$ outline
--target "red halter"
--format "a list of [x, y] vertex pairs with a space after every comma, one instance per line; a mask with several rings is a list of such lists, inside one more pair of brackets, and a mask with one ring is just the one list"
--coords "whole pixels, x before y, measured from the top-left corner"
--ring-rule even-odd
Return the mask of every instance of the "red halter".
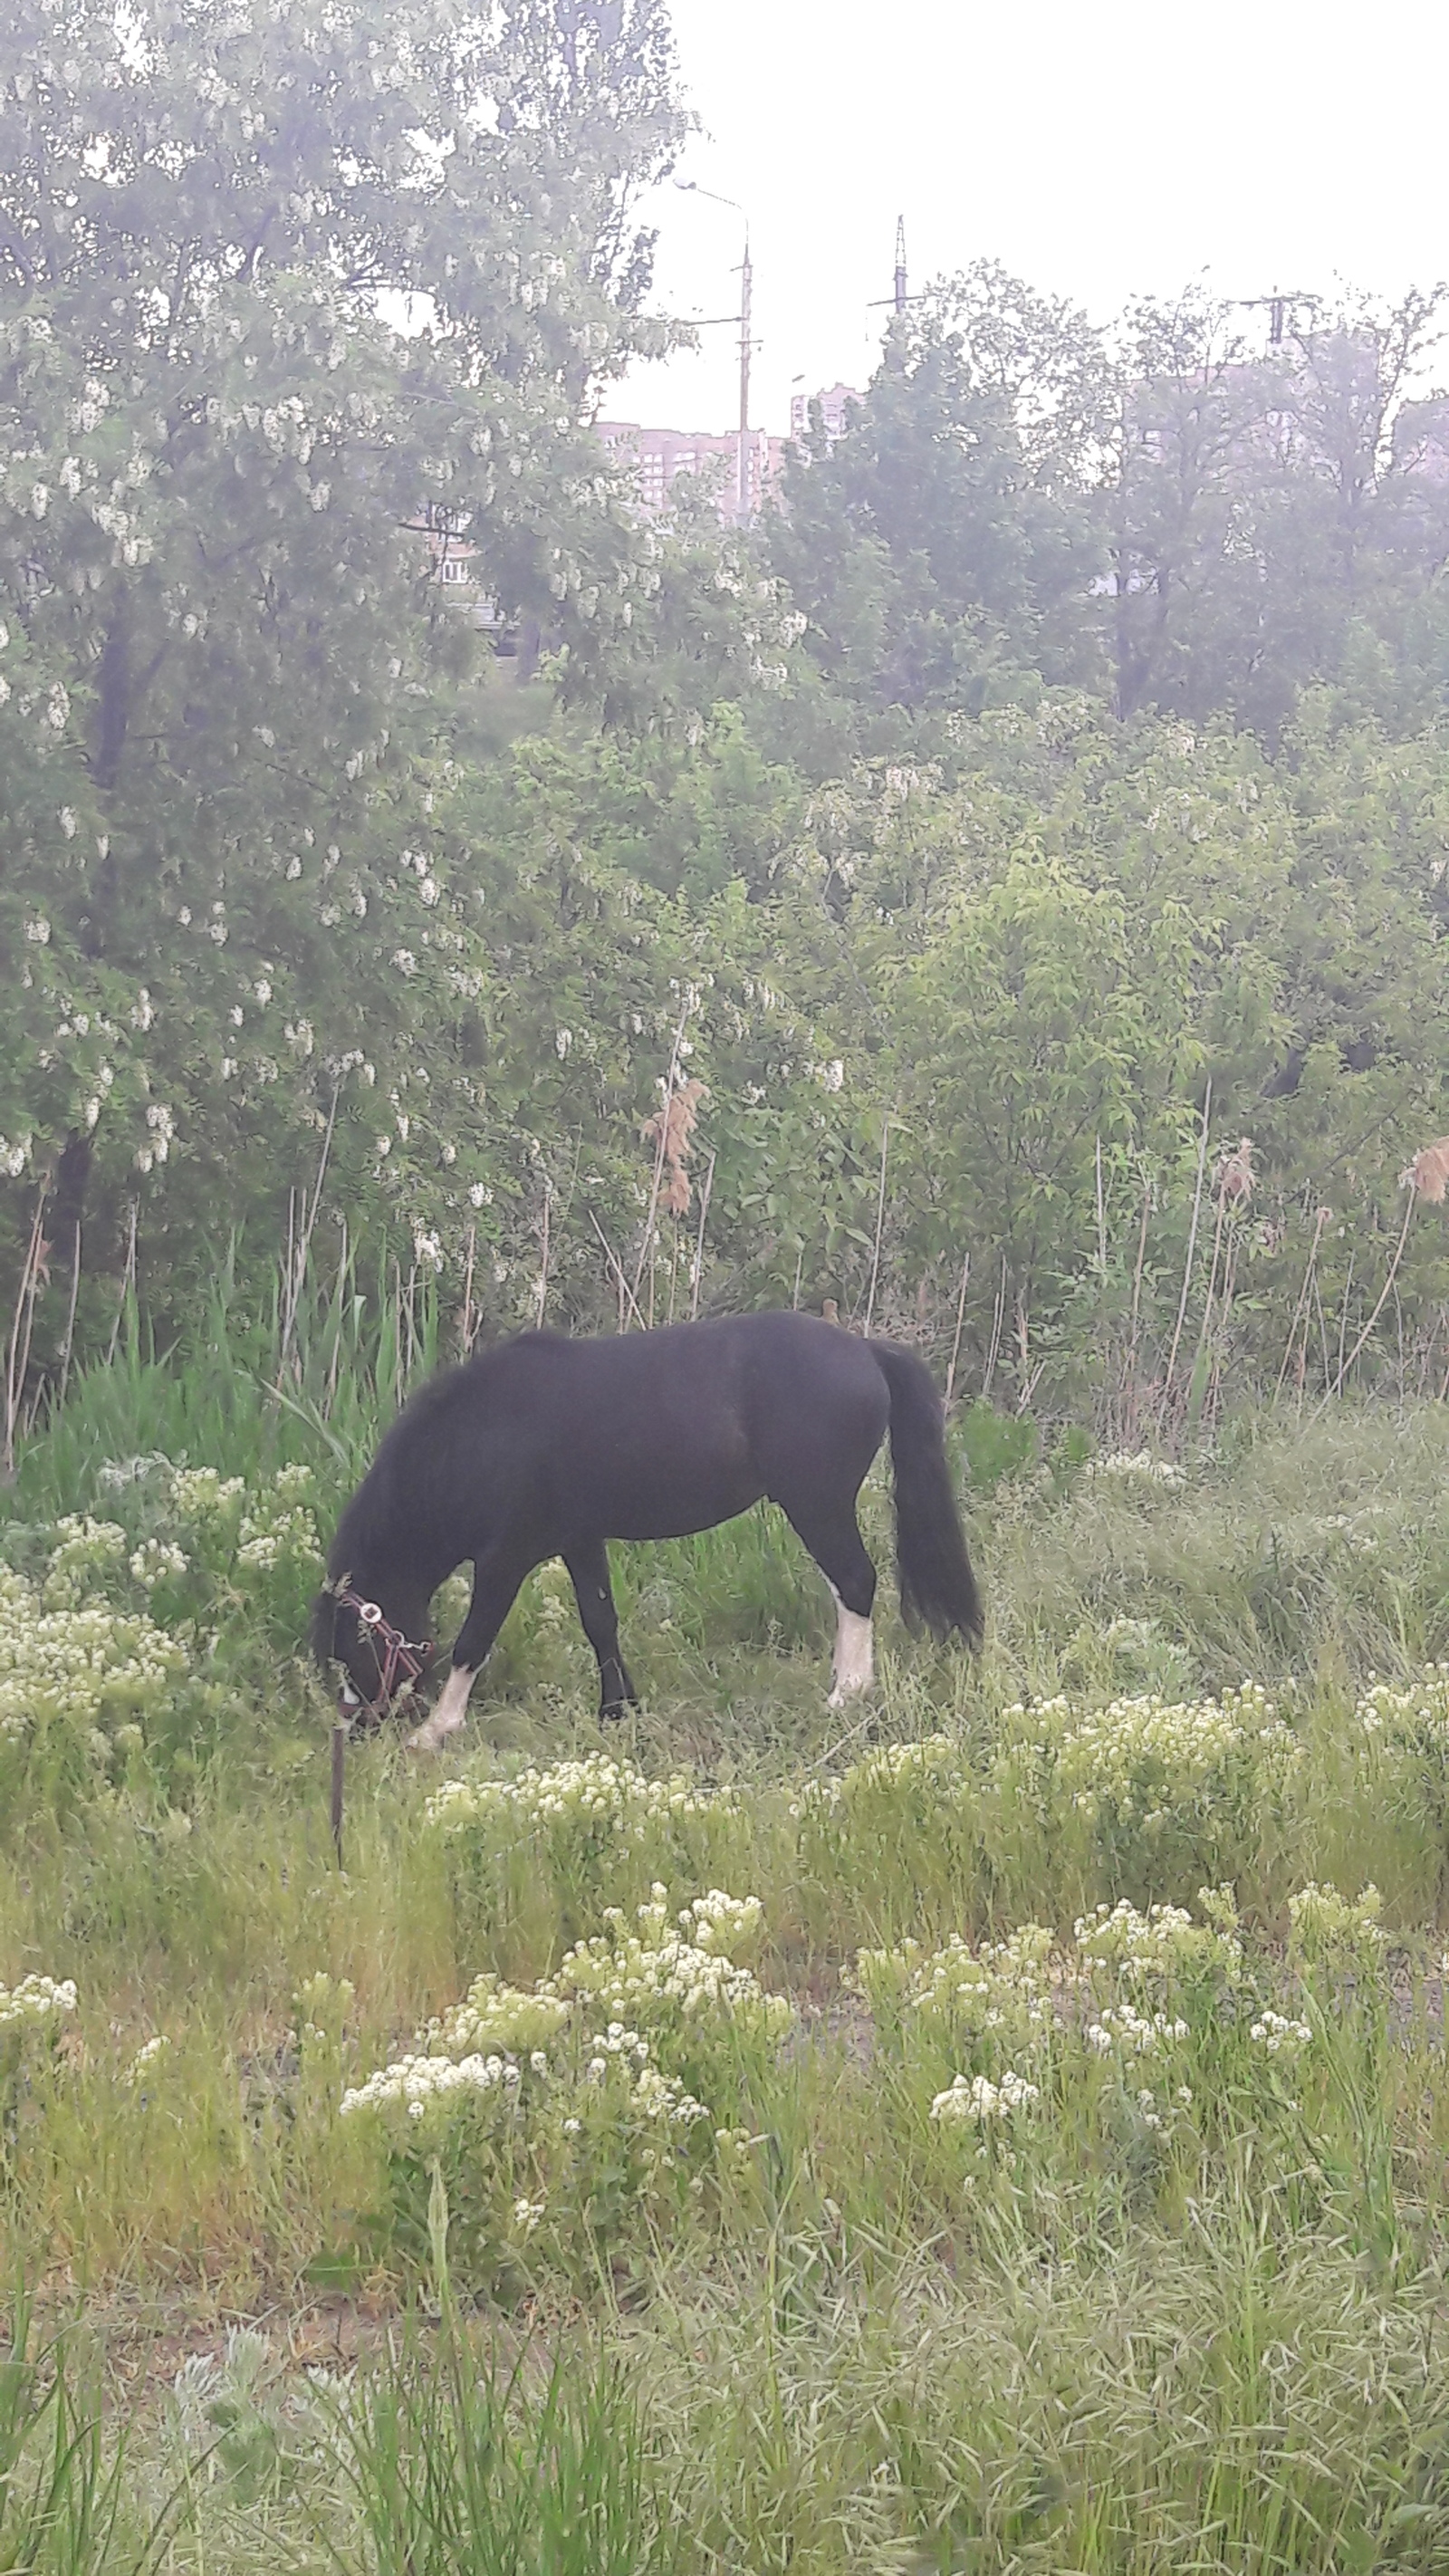
[[341, 1705], [348, 1710], [353, 1705], [366, 1708], [371, 1715], [380, 1718], [387, 1714], [400, 1681], [411, 1687], [421, 1677], [432, 1651], [432, 1640], [413, 1644], [387, 1619], [377, 1603], [365, 1599], [350, 1589], [342, 1589], [336, 1595], [338, 1606], [354, 1609], [361, 1624], [372, 1633], [380, 1672], [379, 1690], [374, 1700], [348, 1702], [346, 1694], [351, 1685], [344, 1684]]

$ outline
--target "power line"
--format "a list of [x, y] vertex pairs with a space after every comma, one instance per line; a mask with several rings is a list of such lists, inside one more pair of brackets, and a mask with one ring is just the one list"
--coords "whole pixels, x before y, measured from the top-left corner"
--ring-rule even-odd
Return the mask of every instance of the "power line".
[[1242, 309], [1265, 309], [1269, 316], [1269, 348], [1277, 348], [1282, 345], [1286, 331], [1295, 330], [1292, 319], [1293, 309], [1301, 305], [1315, 310], [1322, 299], [1306, 290], [1281, 291], [1276, 286], [1269, 295], [1233, 300]]

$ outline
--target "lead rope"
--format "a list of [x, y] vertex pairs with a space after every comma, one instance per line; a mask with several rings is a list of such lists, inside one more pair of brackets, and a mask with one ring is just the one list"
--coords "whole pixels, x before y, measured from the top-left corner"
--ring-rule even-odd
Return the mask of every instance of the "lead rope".
[[[400, 1672], [410, 1687], [419, 1679], [431, 1650], [430, 1642], [414, 1645], [385, 1619], [375, 1603], [366, 1602], [349, 1590], [341, 1590], [337, 1598], [355, 1608], [369, 1627], [381, 1634], [385, 1644], [376, 1703], [368, 1703], [381, 1716], [387, 1712]], [[342, 1831], [344, 1806], [345, 1749], [353, 1718], [341, 1699], [331, 1738], [330, 1823], [339, 1871], [344, 1870]]]
[[344, 1801], [344, 1771], [346, 1742], [350, 1731], [350, 1720], [339, 1718], [333, 1725], [331, 1744], [331, 1768], [330, 1813], [331, 1829], [339, 1871], [345, 1871], [342, 1834]]

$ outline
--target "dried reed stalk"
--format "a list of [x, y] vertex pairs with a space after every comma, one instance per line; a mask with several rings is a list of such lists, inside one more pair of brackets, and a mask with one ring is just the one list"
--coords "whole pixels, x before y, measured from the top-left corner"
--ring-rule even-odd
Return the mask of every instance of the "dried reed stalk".
[[64, 1405], [72, 1361], [82, 1263], [82, 1227], [78, 1218], [74, 1228], [70, 1287], [66, 1319], [60, 1354], [59, 1381], [57, 1391], [57, 1406]]
[[1235, 1240], [1228, 1221], [1247, 1206], [1254, 1184], [1251, 1140], [1243, 1138], [1236, 1149], [1221, 1156], [1214, 1178], [1215, 1226], [1209, 1281], [1189, 1385], [1195, 1384], [1206, 1351], [1209, 1355], [1212, 1375], [1217, 1373], [1218, 1362], [1210, 1347], [1210, 1331], [1217, 1294], [1220, 1258], [1223, 1266], [1225, 1310], [1231, 1299], [1230, 1282], [1234, 1266]]
[[867, 1337], [870, 1332], [878, 1283], [884, 1214], [888, 1150], [891, 1121], [888, 1116], [883, 1122], [881, 1156], [876, 1217], [868, 1298], [863, 1330]]
[[701, 1188], [698, 1225], [694, 1259], [690, 1319], [697, 1320], [702, 1284], [702, 1265], [705, 1231], [716, 1165], [716, 1155], [711, 1152]]
[[545, 1316], [548, 1291], [550, 1256], [550, 1226], [553, 1185], [551, 1176], [545, 1171], [542, 1183], [542, 1209], [540, 1221], [541, 1257], [536, 1302], [535, 1329], [542, 1330]]
[[1224, 1202], [1220, 1196], [1216, 1199], [1214, 1233], [1208, 1285], [1199, 1331], [1188, 1381], [1190, 1388], [1196, 1378], [1207, 1340], [1217, 1291], [1217, 1284], [1226, 1214]]
[[1199, 1141], [1196, 1180], [1181, 1294], [1163, 1387], [1160, 1412], [1164, 1421], [1172, 1397], [1176, 1360], [1188, 1304], [1205, 1175], [1207, 1142], [1211, 1112], [1212, 1084], [1210, 1076], [1206, 1085]]
[[300, 1195], [300, 1225], [296, 1225], [297, 1192], [289, 1192], [288, 1251], [283, 1286], [283, 1316], [278, 1355], [277, 1384], [279, 1390], [287, 1364], [305, 1286], [312, 1239], [320, 1211], [321, 1199], [333, 1138], [340, 1094], [340, 1081], [334, 1081], [318, 1166], [310, 1198], [304, 1188]]
[[343, 1336], [344, 1294], [350, 1266], [350, 1245], [346, 1218], [340, 1220], [340, 1239], [337, 1277], [333, 1295], [334, 1326], [327, 1378], [326, 1418], [329, 1419], [335, 1402], [340, 1376], [341, 1349]]
[[108, 1346], [107, 1367], [114, 1362], [119, 1345], [122, 1320], [126, 1310], [128, 1294], [134, 1293], [137, 1270], [138, 1203], [133, 1199], [129, 1208], [127, 1251], [118, 1298], [116, 1314]]
[[970, 1251], [964, 1257], [956, 1312], [954, 1335], [944, 1399], [945, 1408], [949, 1410], [953, 1397], [955, 1378], [964, 1324], [964, 1309], [970, 1272]]
[[1145, 1267], [1145, 1250], [1152, 1194], [1150, 1174], [1144, 1172], [1142, 1206], [1134, 1271], [1129, 1326], [1129, 1338], [1124, 1373], [1126, 1399], [1122, 1418], [1125, 1446], [1129, 1451], [1135, 1449], [1138, 1417], [1137, 1367], [1140, 1335], [1141, 1298]]
[[[670, 1112], [674, 1099], [682, 1044], [693, 998], [687, 994], [673, 1038], [667, 1074], [663, 1086], [663, 1107], [642, 1124], [641, 1134], [646, 1138], [653, 1137], [656, 1146], [649, 1202], [631, 1292], [631, 1301], [638, 1312], [638, 1296], [646, 1261], [652, 1261], [659, 1204], [670, 1135]], [[652, 1319], [653, 1290], [652, 1277], [650, 1306]]]
[[1209, 1377], [1203, 1411], [1204, 1422], [1216, 1421], [1221, 1399], [1224, 1361], [1236, 1283], [1236, 1275], [1241, 1236], [1235, 1226], [1229, 1235], [1217, 1335], [1210, 1351]]
[[1004, 1319], [1007, 1288], [1007, 1256], [1003, 1250], [1001, 1265], [1001, 1275], [994, 1306], [992, 1331], [982, 1385], [982, 1401], [988, 1400], [999, 1353]]
[[[1320, 1281], [1315, 1274], [1313, 1286], [1314, 1305], [1319, 1328], [1324, 1388], [1328, 1385], [1330, 1370], [1329, 1342], [1326, 1315], [1323, 1303]], [[1305, 1327], [1304, 1359], [1306, 1364], [1307, 1331]]]
[[1275, 1402], [1282, 1390], [1292, 1357], [1293, 1349], [1301, 1318], [1303, 1330], [1303, 1346], [1298, 1369], [1298, 1382], [1301, 1388], [1303, 1372], [1306, 1366], [1306, 1349], [1310, 1322], [1309, 1303], [1314, 1283], [1318, 1254], [1323, 1232], [1331, 1214], [1329, 1207], [1320, 1206], [1316, 1213], [1315, 1227], [1305, 1272], [1291, 1322], [1283, 1359], [1275, 1389]]
[[1340, 1394], [1346, 1377], [1362, 1351], [1395, 1284], [1415, 1209], [1421, 1199], [1430, 1204], [1443, 1204], [1449, 1180], [1449, 1138], [1442, 1138], [1421, 1149], [1400, 1175], [1400, 1183], [1408, 1193], [1403, 1222], [1381, 1292], [1346, 1361], [1342, 1360], [1331, 1394]]
[[631, 1310], [641, 1329], [644, 1329], [644, 1318], [620, 1262], [603, 1232], [594, 1211], [589, 1209], [590, 1221], [601, 1245], [611, 1272], [615, 1280], [618, 1294], [618, 1331], [622, 1334], [626, 1328], [626, 1307]]
[[[1356, 1264], [1356, 1248], [1351, 1249], [1340, 1316], [1337, 1346], [1337, 1369], [1342, 1373], [1347, 1340], [1350, 1299]], [[1330, 1392], [1329, 1371], [1325, 1368], [1325, 1396]]]
[[1029, 1318], [1024, 1296], [1019, 1291], [1015, 1309], [1015, 1329], [1018, 1351], [1018, 1392], [1017, 1411], [1019, 1416], [1025, 1413], [1044, 1372], [1046, 1362], [1044, 1358], [1031, 1369], [1029, 1358]]
[[650, 1262], [649, 1324], [654, 1322], [655, 1284], [658, 1231], [657, 1218], [660, 1207], [676, 1221], [671, 1237], [669, 1315], [672, 1321], [678, 1267], [679, 1247], [678, 1220], [689, 1211], [692, 1194], [687, 1165], [700, 1102], [707, 1096], [705, 1084], [692, 1078], [670, 1089], [659, 1111], [643, 1124], [643, 1136], [657, 1140], [654, 1193], [647, 1237]]
[[470, 1225], [467, 1238], [463, 1288], [463, 1301], [460, 1320], [460, 1334], [461, 1356], [465, 1360], [470, 1356], [473, 1335], [472, 1314], [472, 1295], [476, 1256], [476, 1225]]
[[14, 1482], [16, 1433], [20, 1426], [33, 1332], [34, 1316], [40, 1290], [49, 1278], [48, 1251], [43, 1232], [44, 1217], [52, 1185], [52, 1175], [47, 1173], [40, 1187], [21, 1272], [6, 1353], [4, 1426], [0, 1452], [0, 1485]]

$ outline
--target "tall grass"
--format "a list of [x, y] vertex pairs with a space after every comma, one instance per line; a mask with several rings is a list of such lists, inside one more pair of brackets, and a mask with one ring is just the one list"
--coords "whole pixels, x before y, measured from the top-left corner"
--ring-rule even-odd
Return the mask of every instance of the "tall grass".
[[14, 2576], [143, 2576], [164, 2564], [185, 2505], [179, 2482], [155, 2509], [144, 2502], [144, 2483], [134, 2478], [125, 2435], [118, 2437], [105, 2424], [98, 2349], [75, 2331], [38, 2343], [25, 2293], [15, 2295], [0, 2331], [0, 2566]]
[[[692, 2576], [879, 2576], [1003, 2567], [1038, 2576], [1165, 2576], [1184, 2567], [1239, 2576], [1339, 2576], [1346, 2569], [1436, 2572], [1449, 2549], [1448, 2432], [1436, 2278], [1427, 2274], [1387, 2292], [1344, 2247], [1319, 2239], [1286, 2250], [1261, 2228], [1248, 2191], [1208, 2230], [1110, 2267], [1027, 2260], [972, 2271], [968, 2295], [935, 2265], [842, 2263], [822, 2239], [781, 2231], [766, 2266], [659, 2279], [649, 2311], [583, 2330], [558, 2317], [520, 2365], [487, 2328], [434, 2337], [419, 2328], [375, 2347], [352, 2375], [307, 2381], [276, 2344], [250, 2386], [219, 2355], [190, 2446], [168, 2389], [132, 2421], [115, 2518], [88, 2515], [82, 2461], [46, 2484], [48, 2525], [15, 2524], [32, 2554], [7, 2563], [66, 2574], [163, 2564], [177, 2576], [238, 2576], [263, 2564], [434, 2576], [456, 2568], [499, 2576], [603, 2576], [689, 2570]], [[187, 2511], [169, 2525], [164, 2554], [138, 2540], [157, 2492], [180, 2487]]]
[[[448, 2307], [441, 2329], [429, 2337], [410, 2324], [383, 2365], [367, 2369], [334, 2410], [338, 2482], [318, 2515], [319, 2537], [336, 2566], [366, 2565], [380, 2576], [658, 2576], [689, 2563], [687, 2543], [647, 2440], [638, 2394], [617, 2357], [599, 2353], [592, 2330], [578, 2330], [541, 2355], [500, 2353], [496, 2337], [471, 2340]], [[350, 2545], [339, 2546], [338, 2521], [353, 2523]]]
[[18, 1453], [16, 1495], [20, 1509], [35, 1512], [81, 1508], [92, 1499], [100, 1465], [154, 1451], [248, 1476], [303, 1456], [322, 1470], [329, 1461], [339, 1481], [355, 1477], [402, 1396], [443, 1358], [439, 1301], [429, 1281], [364, 1280], [349, 1253], [329, 1275], [310, 1263], [291, 1289], [279, 1274], [269, 1303], [259, 1310], [242, 1299], [234, 1243], [183, 1340], [162, 1348], [130, 1299], [109, 1360], [75, 1372], [63, 1403], [44, 1415]]

